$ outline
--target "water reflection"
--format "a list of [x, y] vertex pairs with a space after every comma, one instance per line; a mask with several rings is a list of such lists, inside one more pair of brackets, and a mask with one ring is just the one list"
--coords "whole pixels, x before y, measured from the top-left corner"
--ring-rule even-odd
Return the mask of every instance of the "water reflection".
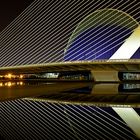
[[138, 93], [140, 93], [140, 84], [136, 83], [135, 84], [133, 83], [123, 83], [119, 84], [115, 83], [116, 84], [112, 83], [101, 83], [99, 84], [93, 84], [86, 87], [78, 88], [79, 89], [68, 90], [67, 93], [78, 93], [85, 94], [83, 93], [94, 94], [121, 94], [123, 92], [135, 94], [136, 91], [136, 95]]
[[120, 83], [119, 88], [118, 90], [124, 92], [131, 92], [129, 93], [134, 92], [140, 92], [140, 84], [136, 83], [137, 84], [133, 83], [123, 83], [125, 84], [121, 84]]
[[[111, 102], [122, 101], [125, 103], [133, 99], [134, 104], [135, 102], [140, 103], [140, 84], [138, 83], [120, 83], [122, 84], [116, 83], [103, 83], [83, 82], [42, 82], [34, 81], [30, 82], [24, 81], [13, 82], [9, 81], [11, 82], [0, 82], [0, 100], [2, 101], [28, 97], [33, 98], [40, 99], [52, 99], [57, 101], [60, 100], [69, 101], [69, 102], [73, 101], [80, 102], [81, 100], [84, 102], [90, 101], [93, 102], [104, 102]], [[131, 94], [133, 96], [130, 98]]]
[[24, 86], [28, 86], [32, 85], [33, 86], [45, 84], [53, 84], [51, 83], [50, 83], [46, 82], [48, 83], [44, 82], [27, 82], [21, 81], [15, 82], [9, 81], [7, 82], [0, 82], [0, 88], [3, 87], [15, 87]]
[[[71, 90], [68, 89], [63, 92], [74, 93], [85, 94], [83, 93], [92, 94], [118, 94], [120, 92], [140, 92], [140, 84], [138, 83], [119, 83], [121, 84], [117, 83], [100, 83], [100, 84], [95, 83], [91, 83], [85, 86], [81, 86], [80, 88], [75, 88]], [[15, 82], [7, 81], [9, 82], [0, 82], [0, 88], [7, 87], [19, 87], [23, 86], [23, 90], [25, 87], [32, 86], [38, 86], [43, 85], [54, 84], [54, 87], [56, 87], [58, 83], [59, 82], [51, 82], [53, 83], [48, 82], [44, 82], [32, 81], [34, 82], [28, 81], [29, 82], [25, 81], [21, 81]], [[68, 85], [72, 85], [76, 82], [68, 82], [67, 85], [70, 84]], [[60, 82], [60, 84], [65, 84], [61, 82]], [[85, 82], [83, 83], [87, 83], [89, 82]]]
[[18, 86], [22, 86], [24, 84], [25, 86], [25, 83], [21, 81], [19, 82], [12, 82], [8, 81], [10, 82], [2, 82], [0, 83], [0, 87], [7, 87]]
[[63, 83], [61, 82], [49, 82], [27, 81], [29, 82], [25, 81], [14, 82], [8, 81], [10, 82], [0, 82], [0, 99], [1, 101], [6, 100], [16, 99], [19, 98], [28, 97], [39, 96], [49, 94], [58, 94], [63, 91], [74, 89], [87, 86], [89, 85], [88, 81], [87, 83], [83, 83], [77, 82], [78, 83], [70, 82]]

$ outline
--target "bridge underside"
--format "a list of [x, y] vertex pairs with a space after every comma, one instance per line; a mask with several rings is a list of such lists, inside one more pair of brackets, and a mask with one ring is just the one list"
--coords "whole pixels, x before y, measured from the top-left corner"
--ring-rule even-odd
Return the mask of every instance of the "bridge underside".
[[41, 64], [27, 65], [18, 66], [2, 67], [0, 69], [0, 75], [3, 75], [8, 73], [17, 74], [26, 74], [30, 73], [53, 72], [73, 71], [90, 71], [92, 74], [93, 79], [96, 81], [119, 81], [118, 76], [118, 72], [140, 72], [140, 60], [136, 59], [131, 59], [129, 60], [104, 60], [86, 61], [78, 61], [68, 62], [50, 63]]

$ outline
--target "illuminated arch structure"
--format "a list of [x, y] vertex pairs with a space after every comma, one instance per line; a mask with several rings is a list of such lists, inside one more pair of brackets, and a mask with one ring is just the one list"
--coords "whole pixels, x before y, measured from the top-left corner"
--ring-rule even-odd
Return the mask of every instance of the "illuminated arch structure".
[[[139, 25], [139, 24], [136, 20], [126, 13], [122, 11], [114, 9], [101, 9], [103, 10], [98, 10], [92, 13], [85, 18], [78, 24], [76, 28], [73, 32], [69, 40], [67, 47], [66, 46], [65, 51], [64, 60], [66, 61], [85, 60], [106, 59], [110, 59], [113, 54], [119, 49], [126, 40]], [[140, 46], [131, 57], [132, 59], [136, 58], [139, 59], [140, 57]]]

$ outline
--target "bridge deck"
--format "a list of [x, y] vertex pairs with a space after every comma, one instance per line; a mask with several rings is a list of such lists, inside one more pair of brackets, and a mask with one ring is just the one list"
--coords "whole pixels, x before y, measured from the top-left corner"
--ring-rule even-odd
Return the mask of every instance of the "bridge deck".
[[138, 59], [133, 59], [127, 60], [123, 59], [125, 60], [104, 60], [86, 61], [78, 61], [66, 62], [48, 63], [41, 64], [25, 65], [18, 66], [2, 67], [0, 69], [0, 74], [4, 74], [9, 72], [16, 73], [28, 73], [45, 72], [54, 72], [65, 71], [82, 70], [87, 70], [104, 71], [112, 70], [119, 71], [140, 71], [140, 60]]

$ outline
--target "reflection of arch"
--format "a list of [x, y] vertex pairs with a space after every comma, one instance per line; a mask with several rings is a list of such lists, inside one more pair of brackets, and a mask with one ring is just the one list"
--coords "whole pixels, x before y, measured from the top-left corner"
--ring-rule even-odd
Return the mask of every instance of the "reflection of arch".
[[[77, 36], [78, 36], [87, 30], [91, 28], [96, 28], [100, 26], [98, 25], [105, 26], [118, 26], [118, 31], [120, 27], [123, 27], [124, 29], [128, 29], [127, 34], [129, 31], [129, 35], [131, 34], [136, 27], [138, 27], [139, 23], [132, 17], [126, 13], [122, 11], [114, 9], [101, 9], [103, 10], [98, 10], [92, 13], [83, 19], [77, 26], [73, 32], [70, 38], [66, 48], [65, 49], [65, 58], [68, 56], [66, 56], [67, 54], [69, 49], [74, 41], [76, 40]], [[123, 39], [123, 40], [127, 39], [127, 37]]]

